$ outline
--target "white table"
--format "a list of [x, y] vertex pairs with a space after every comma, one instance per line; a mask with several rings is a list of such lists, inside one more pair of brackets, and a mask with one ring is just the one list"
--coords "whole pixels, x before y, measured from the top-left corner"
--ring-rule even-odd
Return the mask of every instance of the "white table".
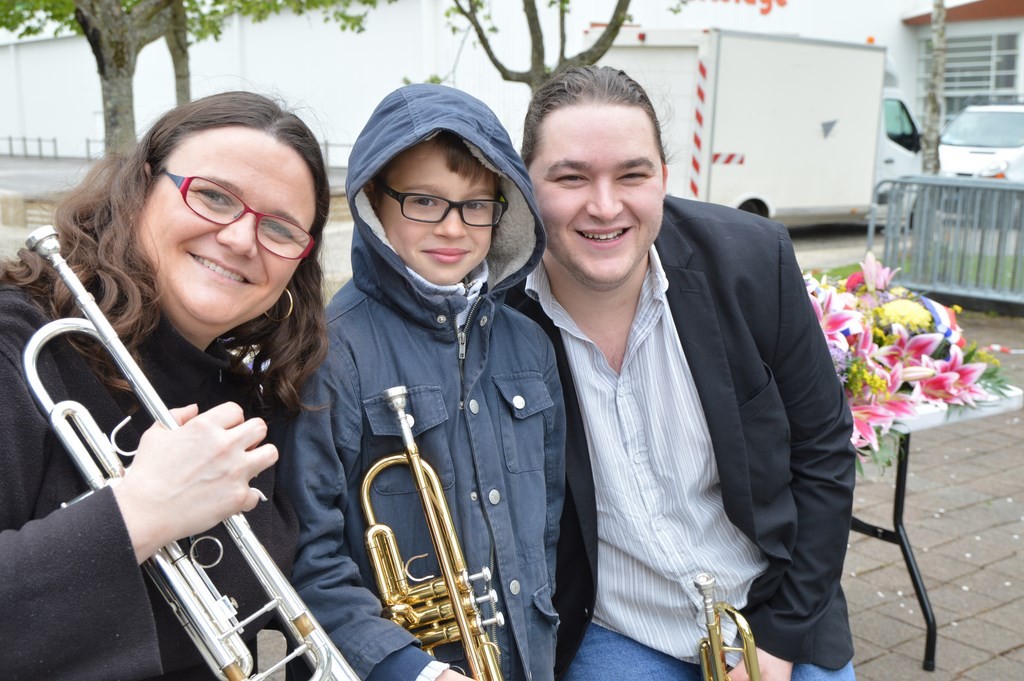
[[1011, 386], [1008, 394], [1001, 398], [978, 402], [977, 408], [955, 407], [944, 409], [930, 405], [919, 407], [915, 417], [895, 424], [892, 430], [899, 438], [897, 457], [892, 529], [884, 528], [864, 522], [856, 517], [852, 518], [851, 529], [896, 545], [900, 547], [926, 623], [926, 641], [923, 669], [930, 671], [935, 670], [935, 654], [937, 630], [934, 614], [919, 570], [917, 566], [903, 520], [910, 439], [911, 433], [970, 420], [988, 417], [1021, 409], [1024, 402], [1024, 390]]

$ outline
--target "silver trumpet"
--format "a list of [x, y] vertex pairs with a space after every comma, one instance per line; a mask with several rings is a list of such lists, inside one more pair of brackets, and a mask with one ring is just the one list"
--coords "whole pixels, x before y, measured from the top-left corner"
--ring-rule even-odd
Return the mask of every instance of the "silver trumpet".
[[[142, 565], [172, 608], [212, 671], [223, 681], [261, 681], [300, 655], [311, 669], [311, 681], [358, 681], [357, 676], [256, 537], [244, 515], [235, 514], [223, 522], [251, 570], [261, 584], [269, 599], [262, 607], [240, 622], [233, 602], [216, 589], [191, 551], [186, 553], [176, 541], [161, 548]], [[32, 336], [23, 353], [24, 374], [40, 410], [49, 417], [52, 426], [91, 489], [83, 497], [106, 486], [124, 476], [125, 470], [111, 436], [105, 435], [82, 404], [72, 401], [54, 402], [42, 384], [36, 364], [45, 343], [65, 333], [80, 333], [93, 337], [104, 345], [151, 416], [169, 430], [179, 426], [93, 299], [60, 254], [60, 244], [53, 226], [35, 230], [26, 241], [27, 247], [49, 261], [74, 296], [86, 318], [64, 318], [47, 323]], [[295, 649], [266, 671], [252, 676], [253, 658], [241, 636], [242, 628], [272, 610], [283, 625]]]

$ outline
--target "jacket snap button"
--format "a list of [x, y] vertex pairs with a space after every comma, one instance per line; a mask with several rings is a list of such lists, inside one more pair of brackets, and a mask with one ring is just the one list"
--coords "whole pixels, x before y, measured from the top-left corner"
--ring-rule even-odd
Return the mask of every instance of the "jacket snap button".
[[485, 314], [480, 320], [480, 325], [481, 327], [486, 326], [486, 325], [488, 321], [488, 318]]
[[512, 405], [517, 409], [523, 409], [526, 404], [525, 399], [519, 395], [513, 396]]
[[446, 315], [441, 314], [437, 316], [436, 320], [438, 324], [442, 324], [442, 325], [447, 323], [447, 319]]
[[471, 399], [469, 403], [469, 408], [472, 414], [477, 414], [479, 411], [479, 404], [475, 399]]
[[512, 580], [509, 585], [509, 591], [514, 595], [518, 595], [521, 589], [520, 584], [518, 580]]
[[500, 502], [501, 498], [500, 492], [496, 489], [492, 489], [488, 495], [488, 499], [492, 505], [496, 505]]

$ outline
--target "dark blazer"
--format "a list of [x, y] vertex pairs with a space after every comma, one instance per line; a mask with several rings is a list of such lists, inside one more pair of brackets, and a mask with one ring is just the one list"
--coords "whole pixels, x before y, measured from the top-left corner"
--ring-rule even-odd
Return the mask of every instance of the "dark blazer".
[[[856, 457], [850, 442], [852, 419], [784, 226], [742, 211], [668, 197], [656, 247], [670, 284], [666, 297], [704, 410], [720, 473], [725, 509], [730, 520], [760, 548], [769, 561], [766, 571], [754, 581], [744, 613], [751, 625], [758, 646], [783, 659], [833, 668], [844, 666], [854, 654], [845, 599], [839, 586], [850, 526]], [[555, 674], [562, 674], [577, 650], [593, 612], [597, 574], [597, 519], [592, 471], [576, 391], [559, 332], [533, 299], [521, 294], [510, 302], [544, 326], [554, 343], [564, 392], [567, 420], [566, 470], [567, 487], [559, 541], [555, 604], [561, 618]]]

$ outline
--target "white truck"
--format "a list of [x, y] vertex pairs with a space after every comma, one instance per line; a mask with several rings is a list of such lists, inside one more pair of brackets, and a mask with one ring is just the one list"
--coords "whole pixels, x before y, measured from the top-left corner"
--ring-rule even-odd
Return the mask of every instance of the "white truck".
[[863, 221], [869, 213], [876, 184], [882, 180], [921, 172], [919, 129], [887, 68], [884, 47], [721, 30], [648, 29], [626, 25], [600, 63], [620, 67], [645, 87], [661, 117], [664, 141], [670, 156], [668, 187], [670, 194], [731, 206], [776, 219], [790, 226]]

